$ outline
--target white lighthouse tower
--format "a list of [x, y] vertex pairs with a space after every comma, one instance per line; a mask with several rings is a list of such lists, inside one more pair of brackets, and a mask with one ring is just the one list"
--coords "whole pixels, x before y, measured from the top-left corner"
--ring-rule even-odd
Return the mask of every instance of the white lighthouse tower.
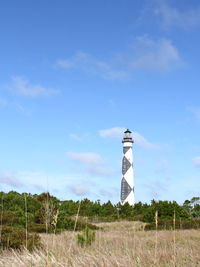
[[123, 145], [123, 152], [122, 167], [122, 171], [121, 190], [121, 203], [123, 204], [127, 202], [131, 205], [134, 205], [135, 203], [134, 186], [134, 180], [133, 165], [133, 161], [132, 146], [133, 142], [134, 142], [132, 138], [131, 132], [128, 128], [124, 133], [124, 136], [122, 141]]

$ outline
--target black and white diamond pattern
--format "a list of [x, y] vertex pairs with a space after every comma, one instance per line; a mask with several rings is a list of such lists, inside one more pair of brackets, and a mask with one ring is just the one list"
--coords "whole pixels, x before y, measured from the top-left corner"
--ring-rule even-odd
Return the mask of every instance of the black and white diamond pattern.
[[[129, 203], [134, 204], [131, 202], [135, 201], [129, 201], [130, 198], [134, 199], [133, 180], [133, 175], [132, 152], [132, 147], [128, 146], [124, 146], [123, 148], [123, 152], [122, 167], [122, 171], [121, 190], [121, 200], [122, 204], [128, 201]], [[133, 195], [130, 195], [131, 194]]]
[[123, 147], [123, 153], [126, 154], [126, 152], [131, 148], [129, 147]]
[[132, 190], [128, 183], [127, 182], [124, 178], [124, 176], [121, 182], [121, 200], [123, 204], [124, 201], [127, 197], [131, 191]]
[[132, 165], [128, 159], [124, 156], [123, 158], [122, 167], [122, 174], [124, 175], [128, 170], [131, 166]]

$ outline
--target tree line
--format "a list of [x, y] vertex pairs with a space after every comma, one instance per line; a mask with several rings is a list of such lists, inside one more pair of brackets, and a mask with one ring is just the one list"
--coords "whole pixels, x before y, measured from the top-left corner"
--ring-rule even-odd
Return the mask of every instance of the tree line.
[[139, 220], [148, 223], [152, 223], [154, 220], [156, 210], [157, 211], [159, 220], [170, 220], [175, 213], [176, 218], [181, 220], [200, 218], [200, 197], [194, 197], [190, 200], [187, 200], [181, 205], [174, 201], [158, 201], [152, 200], [150, 204], [139, 202], [132, 206], [127, 203], [121, 206], [121, 203], [113, 204], [109, 201], [105, 203], [101, 203], [100, 200], [92, 201], [86, 198], [80, 201], [67, 200], [62, 201], [48, 193], [36, 194], [24, 193], [20, 193], [13, 191], [7, 192], [9, 193], [0, 192], [1, 219], [3, 224], [25, 227], [26, 223], [30, 229], [45, 231], [52, 230], [54, 224], [59, 229], [68, 229], [73, 228], [73, 221], [78, 212], [82, 218], [87, 218], [89, 222], [108, 221], [112, 221], [125, 219], [132, 220]]

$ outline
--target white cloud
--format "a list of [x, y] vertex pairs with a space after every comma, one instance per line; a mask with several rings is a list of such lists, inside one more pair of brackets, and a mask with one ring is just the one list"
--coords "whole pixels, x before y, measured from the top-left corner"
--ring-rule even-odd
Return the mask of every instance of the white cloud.
[[81, 196], [89, 194], [89, 189], [86, 185], [82, 184], [76, 185], [78, 184], [72, 184], [67, 186], [73, 194], [78, 195], [76, 196]]
[[111, 59], [100, 60], [93, 56], [82, 52], [75, 53], [75, 55], [70, 58], [66, 59], [61, 59], [56, 61], [55, 66], [66, 69], [74, 69], [98, 75], [104, 79], [117, 80], [125, 80], [131, 77], [134, 72], [139, 69], [152, 70], [157, 71], [164, 70], [164, 71], [173, 69], [182, 65], [183, 63], [180, 56], [177, 48], [173, 45], [171, 40], [163, 38], [164, 39], [152, 39], [146, 35], [144, 36], [140, 36], [135, 39], [128, 50], [123, 52], [119, 53]]
[[106, 167], [103, 159], [99, 154], [95, 153], [85, 153], [69, 152], [68, 154], [69, 158], [81, 164], [83, 164], [85, 170], [89, 173], [93, 175], [102, 176], [109, 176], [114, 174], [115, 172], [113, 169]]
[[70, 158], [76, 161], [78, 161], [82, 163], [89, 164], [89, 165], [92, 164], [101, 164], [103, 163], [103, 159], [102, 158], [99, 154], [93, 153], [81, 153], [73, 152], [69, 152], [68, 154]]
[[30, 84], [30, 82], [24, 78], [20, 76], [14, 76], [13, 75], [11, 85], [10, 83], [9, 88], [13, 93], [26, 97], [31, 97], [31, 98], [43, 96], [47, 96], [54, 95], [59, 93], [59, 90], [57, 89], [46, 88], [38, 84], [34, 85]]
[[[112, 138], [116, 138], [121, 139], [123, 136], [123, 132], [124, 134], [125, 128], [123, 127], [113, 127], [115, 128], [111, 128], [102, 130], [99, 131], [99, 135], [102, 137], [107, 138], [107, 137]], [[143, 136], [136, 132], [132, 132], [132, 136], [135, 143], [141, 147], [145, 148], [146, 149], [158, 149], [159, 147], [159, 146], [149, 142]]]
[[87, 65], [93, 59], [90, 59], [90, 55], [87, 54], [82, 52], [77, 52], [76, 54], [69, 59], [61, 59], [56, 61], [55, 65], [58, 67], [67, 68], [65, 69], [77, 68], [81, 68], [85, 69], [85, 65]]
[[142, 136], [138, 133], [137, 132], [133, 132], [133, 139], [135, 143], [142, 147], [146, 149], [158, 149], [159, 147], [158, 145], [151, 143], [148, 141]]
[[107, 61], [99, 60], [96, 58], [86, 53], [82, 52], [77, 52], [75, 55], [68, 59], [61, 59], [56, 61], [55, 65], [56, 67], [60, 67], [66, 69], [78, 69], [87, 73], [91, 73], [100, 75], [102, 78], [107, 79], [113, 80], [118, 79], [126, 79], [128, 75], [126, 71], [115, 68], [112, 64]]
[[178, 8], [170, 6], [167, 1], [161, 0], [157, 0], [153, 6], [152, 8], [153, 10], [154, 15], [158, 17], [160, 20], [164, 28], [168, 29], [172, 27], [176, 27], [189, 28], [200, 25], [200, 6], [184, 10], [179, 10]]
[[3, 184], [16, 188], [18, 188], [22, 186], [23, 185], [21, 181], [16, 177], [12, 174], [8, 172], [3, 172], [5, 173], [1, 173], [0, 176], [0, 183]]
[[[79, 196], [83, 195], [88, 194], [90, 193], [90, 189], [89, 191], [90, 186], [94, 186], [95, 182], [94, 180], [90, 181], [88, 178], [88, 173], [86, 176], [83, 172], [79, 174], [77, 173], [54, 173], [56, 174], [41, 172], [37, 172], [25, 171], [23, 172], [19, 172], [18, 175], [22, 181], [25, 181], [23, 188], [23, 190], [34, 193], [37, 192], [49, 192], [56, 195], [60, 198], [62, 196], [63, 199], [66, 200], [66, 189], [68, 189], [69, 193], [71, 192], [75, 195]], [[74, 197], [70, 194], [69, 197]]]
[[193, 160], [194, 164], [196, 167], [200, 167], [200, 157], [195, 157]]
[[178, 51], [176, 47], [173, 45], [171, 40], [165, 39], [161, 39], [155, 40], [151, 39], [146, 35], [136, 38], [134, 45], [134, 55], [130, 59], [128, 63], [132, 69], [136, 69], [157, 70], [170, 70], [183, 64]]
[[99, 135], [102, 137], [118, 138], [122, 138], [125, 130], [126, 130], [125, 128], [121, 127], [115, 127], [111, 128], [102, 130], [99, 131]]

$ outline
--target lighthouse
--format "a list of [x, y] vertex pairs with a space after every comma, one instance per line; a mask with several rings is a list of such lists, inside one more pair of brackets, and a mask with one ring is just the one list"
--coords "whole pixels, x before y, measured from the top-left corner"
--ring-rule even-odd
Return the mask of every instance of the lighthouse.
[[124, 132], [124, 136], [122, 141], [123, 145], [123, 152], [122, 167], [122, 171], [121, 190], [121, 203], [123, 204], [127, 202], [131, 205], [134, 205], [135, 203], [134, 186], [134, 181], [133, 164], [133, 160], [132, 145], [134, 141], [133, 142], [132, 136], [132, 132], [128, 129]]

